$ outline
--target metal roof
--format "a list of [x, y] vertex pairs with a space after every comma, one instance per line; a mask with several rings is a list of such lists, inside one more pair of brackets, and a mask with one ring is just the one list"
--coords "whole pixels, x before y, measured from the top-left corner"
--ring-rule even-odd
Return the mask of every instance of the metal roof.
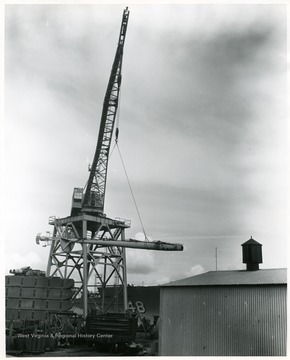
[[282, 284], [287, 284], [287, 269], [282, 269], [264, 269], [253, 271], [242, 270], [228, 271], [211, 271], [201, 274], [187, 278], [167, 283], [161, 286], [202, 286], [225, 285], [259, 285]]

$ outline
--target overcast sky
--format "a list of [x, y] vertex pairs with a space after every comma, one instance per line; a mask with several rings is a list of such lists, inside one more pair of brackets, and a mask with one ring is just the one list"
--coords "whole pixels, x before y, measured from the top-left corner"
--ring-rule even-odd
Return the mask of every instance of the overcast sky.
[[[131, 5], [123, 62], [123, 74], [119, 118], [119, 144], [146, 232], [150, 239], [184, 243], [184, 252], [127, 251], [128, 281], [137, 284], [157, 284], [215, 269], [215, 251], [217, 247], [219, 270], [243, 269], [241, 244], [252, 236], [263, 245], [263, 268], [286, 268], [286, 5]], [[38, 232], [53, 231], [47, 220], [50, 215], [69, 216], [73, 188], [84, 186], [88, 177], [88, 164], [92, 162], [96, 144], [104, 96], [116, 48], [124, 5], [7, 5], [5, 11], [5, 173], [5, 218], [6, 270], [27, 265], [45, 270], [50, 249], [35, 245], [35, 237]], [[105, 208], [106, 216], [130, 219], [133, 223], [126, 236], [141, 238], [142, 229], [118, 154], [115, 150], [110, 160]]]

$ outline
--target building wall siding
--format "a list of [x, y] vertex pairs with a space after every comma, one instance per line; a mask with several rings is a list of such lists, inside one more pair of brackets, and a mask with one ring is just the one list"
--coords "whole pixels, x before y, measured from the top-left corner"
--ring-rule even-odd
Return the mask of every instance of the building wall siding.
[[230, 286], [176, 287], [162, 287], [161, 292], [160, 327], [159, 356], [180, 356], [185, 355], [190, 356], [286, 356], [286, 285], [267, 285], [265, 286]]

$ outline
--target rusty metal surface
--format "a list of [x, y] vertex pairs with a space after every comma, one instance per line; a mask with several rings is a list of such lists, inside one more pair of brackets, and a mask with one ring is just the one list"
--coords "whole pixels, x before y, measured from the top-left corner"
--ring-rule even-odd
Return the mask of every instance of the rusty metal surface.
[[25, 288], [23, 287], [42, 288], [46, 288], [53, 289], [51, 288], [61, 289], [59, 288], [65, 289], [69, 289], [73, 287], [74, 285], [74, 280], [72, 279], [62, 279], [58, 277], [49, 277], [27, 276], [5, 276], [5, 280], [6, 286], [19, 286]]
[[[155, 316], [159, 316], [160, 298], [160, 286], [128, 286], [127, 290], [128, 296], [129, 312], [134, 313], [138, 312], [141, 316], [145, 316], [150, 318], [152, 323]], [[116, 287], [108, 287], [105, 291], [105, 297], [104, 295], [105, 304], [105, 308], [107, 308], [109, 312], [115, 312], [120, 311], [124, 308], [123, 301], [123, 296], [121, 292], [117, 302], [118, 306], [116, 306], [116, 303], [109, 305], [113, 298], [116, 294]], [[95, 299], [89, 303], [89, 308], [95, 308], [96, 304], [101, 307], [101, 302], [100, 297], [99, 299]], [[99, 287], [100, 294], [103, 295], [103, 289]], [[75, 300], [76, 304], [80, 304], [80, 300]]]
[[10, 286], [6, 287], [6, 297], [13, 298], [23, 298], [46, 299], [60, 299], [64, 300], [67, 299], [71, 299], [73, 294], [73, 290], [71, 289], [52, 289], [34, 288], [12, 287], [8, 287]]
[[32, 276], [6, 276], [6, 320], [12, 320], [11, 321], [32, 319], [33, 320], [43, 320], [47, 319], [50, 312], [68, 311], [73, 305], [72, 300], [74, 280], [70, 279], [53, 278]]
[[108, 342], [112, 343], [123, 342], [127, 342], [134, 341], [136, 336], [137, 328], [137, 318], [129, 316], [128, 314], [107, 313], [105, 314], [95, 315], [91, 315], [87, 316], [86, 321], [86, 333], [96, 335], [93, 337], [93, 341], [98, 342]]
[[285, 285], [265, 286], [214, 286], [208, 287], [204, 286], [198, 287], [162, 287], [161, 292], [161, 307], [160, 340], [159, 355], [164, 356], [280, 356], [286, 355], [286, 295], [287, 291]]

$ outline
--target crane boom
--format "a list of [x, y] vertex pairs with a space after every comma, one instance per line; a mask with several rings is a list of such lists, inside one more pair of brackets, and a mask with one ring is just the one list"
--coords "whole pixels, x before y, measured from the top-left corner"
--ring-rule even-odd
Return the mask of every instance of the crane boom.
[[[62, 218], [50, 217], [49, 224], [54, 226], [53, 233], [45, 236], [37, 235], [36, 244], [51, 245], [47, 269], [47, 276], [51, 277], [56, 276], [66, 279], [74, 279], [76, 283], [76, 291], [74, 295], [74, 299], [81, 297], [84, 317], [88, 316], [89, 306], [89, 296], [93, 281], [97, 278], [100, 283], [98, 287], [102, 288], [102, 298], [98, 304], [100, 310], [106, 313], [108, 309], [104, 307], [105, 299], [105, 289], [119, 282], [123, 298], [123, 313], [126, 318], [128, 307], [127, 280], [126, 248], [166, 251], [183, 251], [183, 245], [169, 243], [161, 241], [140, 241], [133, 239], [126, 239], [125, 232], [131, 225], [129, 221], [120, 218], [112, 219], [107, 217], [104, 213], [104, 205], [109, 154], [118, 106], [121, 83], [121, 76], [123, 51], [129, 16], [128, 7], [123, 14], [117, 49], [114, 59], [111, 72], [104, 99], [97, 144], [86, 188], [74, 188], [71, 212], [70, 216]], [[111, 302], [119, 309], [119, 296], [120, 292], [118, 289], [118, 295], [113, 298]], [[118, 126], [116, 132], [116, 142], [118, 137]]]
[[152, 242], [145, 241], [141, 241], [132, 239], [128, 239], [120, 241], [109, 240], [105, 239], [106, 240], [84, 240], [84, 243], [94, 245], [94, 244], [102, 246], [115, 246], [129, 248], [149, 250], [170, 251], [183, 251], [183, 245], [181, 244], [164, 242], [162, 241], [150, 241]]
[[172, 251], [183, 251], [183, 245], [178, 243], [170, 243], [162, 241], [151, 241], [151, 242], [132, 239], [124, 239], [120, 241], [117, 241], [113, 239], [86, 239], [68, 238], [61, 236], [60, 238], [51, 236], [43, 236], [39, 233], [36, 238], [36, 243], [40, 245], [40, 242], [49, 243], [53, 241], [61, 240], [62, 246], [65, 252], [67, 250], [71, 251], [74, 244], [79, 241], [84, 244], [96, 245], [102, 247], [113, 247], [115, 246], [123, 248], [131, 248], [149, 250]]
[[[121, 77], [123, 51], [125, 39], [129, 16], [129, 11], [127, 7], [123, 13], [121, 26], [117, 48], [104, 100], [97, 145], [92, 165], [91, 165], [89, 177], [84, 193], [82, 195], [83, 190], [75, 187], [73, 201], [72, 214], [77, 212], [80, 208], [84, 211], [90, 213], [97, 213], [102, 214], [104, 210], [104, 205], [107, 173], [109, 153], [118, 106], [122, 75]], [[78, 205], [74, 209], [74, 204]]]

